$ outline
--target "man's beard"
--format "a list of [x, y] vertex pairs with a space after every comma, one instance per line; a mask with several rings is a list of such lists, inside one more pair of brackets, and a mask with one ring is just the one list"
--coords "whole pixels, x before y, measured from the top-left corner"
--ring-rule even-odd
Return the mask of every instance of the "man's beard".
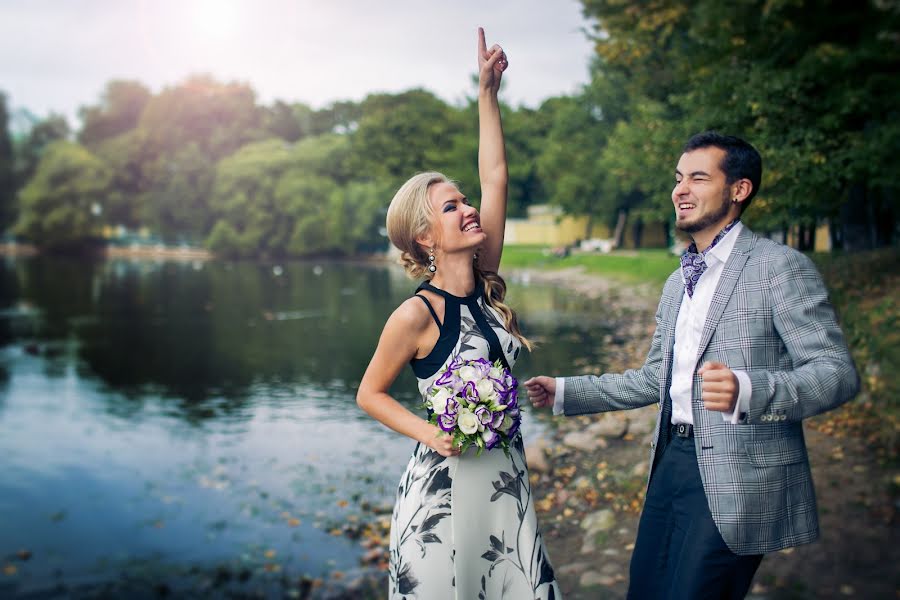
[[722, 203], [718, 210], [712, 213], [709, 213], [703, 216], [695, 222], [680, 225], [676, 219], [676, 228], [685, 233], [692, 234], [703, 230], [723, 220], [730, 210], [729, 191], [726, 189], [722, 197]]

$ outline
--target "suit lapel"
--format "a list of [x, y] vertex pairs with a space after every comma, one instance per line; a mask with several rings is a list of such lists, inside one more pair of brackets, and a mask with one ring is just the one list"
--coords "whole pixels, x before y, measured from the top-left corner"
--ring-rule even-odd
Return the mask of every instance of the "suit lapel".
[[671, 384], [674, 350], [675, 333], [677, 320], [684, 294], [684, 287], [682, 283], [673, 294], [671, 301], [670, 317], [665, 324], [665, 328], [661, 342], [663, 355], [662, 370], [663, 377], [661, 379], [660, 397], [661, 401], [665, 400], [668, 394], [668, 390]]
[[738, 238], [727, 261], [714, 293], [703, 329], [697, 355], [698, 362], [703, 355], [709, 343], [740, 276], [756, 236], [745, 226], [740, 233]]

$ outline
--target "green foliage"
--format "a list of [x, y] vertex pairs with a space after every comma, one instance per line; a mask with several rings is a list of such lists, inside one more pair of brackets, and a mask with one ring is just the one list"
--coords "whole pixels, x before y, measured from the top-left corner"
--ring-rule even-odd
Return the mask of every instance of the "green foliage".
[[[624, 228], [626, 217], [650, 222], [671, 219], [672, 172], [685, 139], [709, 127], [742, 136], [760, 149], [765, 163], [763, 187], [744, 220], [763, 232], [799, 225], [809, 230], [827, 220], [847, 248], [888, 243], [896, 234], [896, 173], [900, 167], [900, 125], [897, 33], [900, 13], [896, 3], [868, 2], [746, 0], [735, 4], [708, 0], [635, 2], [583, 0], [585, 14], [597, 21], [590, 83], [575, 96], [552, 98], [537, 109], [502, 107], [509, 166], [509, 215], [525, 216], [528, 205], [550, 201], [569, 213]], [[82, 109], [83, 126], [77, 138], [111, 178], [103, 194], [104, 219], [109, 223], [149, 227], [167, 240], [200, 242], [234, 256], [345, 253], [385, 246], [380, 230], [391, 192], [412, 174], [425, 170], [444, 171], [477, 204], [480, 194], [477, 166], [477, 101], [454, 107], [421, 88], [395, 94], [374, 93], [360, 102], [342, 101], [321, 109], [278, 101], [262, 107], [249, 86], [196, 75], [155, 95], [135, 81], [110, 81], [97, 104]], [[70, 137], [65, 118], [51, 115], [14, 147], [17, 187], [34, 180], [34, 170], [50, 142]], [[0, 130], [0, 191], [8, 157]], [[0, 224], [11, 203], [0, 198]], [[45, 181], [40, 195], [47, 197], [56, 182]]]
[[104, 200], [109, 191], [111, 176], [108, 168], [96, 157], [79, 145], [70, 142], [58, 141], [49, 146], [37, 167], [36, 174], [20, 194], [21, 209], [14, 229], [15, 233], [38, 245], [49, 248], [60, 248], [76, 245], [97, 236], [103, 223], [102, 210]]
[[9, 116], [6, 95], [0, 92], [0, 235], [6, 230], [14, 219], [15, 213], [16, 182], [15, 178], [13, 145], [8, 126]]
[[[640, 3], [583, 0], [586, 15], [597, 18], [596, 55], [593, 86], [602, 81], [616, 82], [628, 108], [605, 150], [605, 165], [626, 176], [625, 184], [651, 198], [667, 198], [672, 182], [640, 181], [642, 172], [660, 173], [659, 156], [674, 164], [673, 140], [683, 142], [690, 134], [711, 128], [742, 136], [762, 151], [765, 169], [761, 194], [747, 215], [753, 227], [778, 230], [789, 224], [813, 225], [827, 218], [835, 222], [855, 185], [866, 188], [865, 200], [897, 187], [891, 176], [900, 166], [897, 98], [900, 94], [900, 80], [893, 75], [900, 58], [896, 41], [900, 14], [896, 3], [819, 1], [811, 2], [774, 2], [765, 0], [725, 3], [708, 0], [685, 2], [662, 0]], [[895, 214], [883, 211], [879, 218], [895, 219]], [[610, 104], [622, 105], [621, 95]]]
[[24, 138], [20, 140], [14, 149], [15, 157], [15, 169], [18, 189], [23, 187], [32, 177], [46, 149], [55, 141], [68, 139], [70, 132], [68, 123], [64, 116], [52, 114], [45, 119], [35, 124]]
[[102, 141], [124, 134], [135, 128], [145, 107], [151, 98], [151, 93], [147, 87], [136, 81], [113, 80], [107, 84], [99, 105], [83, 107], [79, 112], [82, 122], [82, 128], [78, 135], [78, 141], [90, 148]]
[[218, 219], [207, 241], [207, 246], [214, 251], [233, 256], [252, 256], [260, 253], [271, 256], [300, 255], [328, 253], [350, 253], [384, 243], [377, 229], [383, 220], [386, 192], [382, 187], [370, 182], [351, 180], [348, 166], [349, 140], [334, 133], [305, 139], [293, 146], [276, 139], [248, 145], [219, 163], [211, 203]]
[[448, 147], [452, 145], [454, 137], [460, 136], [471, 123], [462, 118], [463, 113], [453, 109], [431, 93], [423, 90], [412, 90], [398, 94], [381, 94], [369, 95], [361, 104], [362, 116], [352, 138], [352, 144], [355, 169], [362, 175], [383, 181], [397, 187], [415, 172], [444, 169], [442, 160]]
[[589, 237], [593, 219], [616, 200], [608, 192], [599, 162], [600, 158], [599, 150], [603, 146], [611, 128], [586, 95], [576, 97], [556, 99], [546, 103], [543, 108], [551, 113], [552, 118], [542, 152], [537, 160], [537, 170], [549, 195], [550, 202], [562, 207], [567, 214], [587, 215], [589, 219], [585, 237]]

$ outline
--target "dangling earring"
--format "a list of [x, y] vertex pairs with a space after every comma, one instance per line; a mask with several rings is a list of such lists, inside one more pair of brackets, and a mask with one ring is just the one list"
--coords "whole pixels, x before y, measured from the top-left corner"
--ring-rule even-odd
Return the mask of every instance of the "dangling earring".
[[428, 269], [431, 273], [435, 273], [437, 269], [435, 263], [434, 247], [429, 250], [428, 262], [429, 261]]

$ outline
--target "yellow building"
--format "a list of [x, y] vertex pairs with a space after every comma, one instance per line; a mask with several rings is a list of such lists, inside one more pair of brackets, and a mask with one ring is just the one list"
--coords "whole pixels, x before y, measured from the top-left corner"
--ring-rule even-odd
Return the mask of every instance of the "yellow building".
[[[593, 223], [589, 237], [586, 232], [588, 217], [575, 217], [564, 215], [560, 207], [549, 205], [533, 205], [528, 207], [528, 217], [524, 219], [508, 219], [505, 231], [505, 242], [509, 244], [562, 246], [569, 246], [587, 237], [604, 239], [613, 238], [613, 231], [604, 223]], [[662, 223], [646, 223], [643, 228], [641, 239], [641, 248], [665, 247], [666, 241]], [[624, 243], [625, 248], [633, 247], [632, 229], [630, 225], [626, 227]]]

